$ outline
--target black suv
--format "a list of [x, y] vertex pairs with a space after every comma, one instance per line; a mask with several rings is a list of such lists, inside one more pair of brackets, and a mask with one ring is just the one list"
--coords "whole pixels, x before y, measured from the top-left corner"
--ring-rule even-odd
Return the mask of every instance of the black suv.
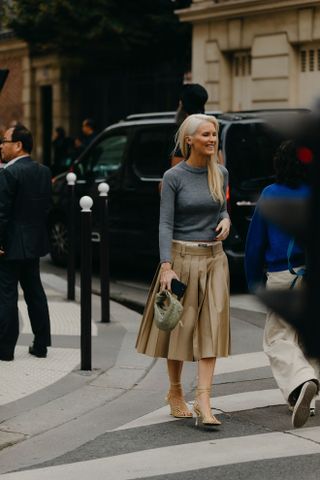
[[[76, 194], [78, 199], [84, 195], [90, 195], [94, 199], [93, 216], [93, 242], [99, 242], [98, 211], [98, 184], [105, 181], [109, 184], [110, 244], [112, 258], [137, 258], [155, 262], [158, 256], [159, 183], [165, 170], [170, 169], [170, 157], [174, 147], [174, 136], [176, 129], [173, 111], [161, 114], [132, 115], [120, 122], [105, 129], [75, 162], [72, 168], [77, 176]], [[283, 137], [270, 128], [263, 112], [242, 112], [226, 114], [217, 114], [220, 125], [220, 142], [226, 166], [229, 171], [228, 206], [232, 222], [231, 234], [224, 244], [232, 272], [242, 272], [245, 239], [253, 208], [262, 189], [273, 181], [273, 172], [272, 159], [274, 152]], [[51, 257], [56, 264], [66, 264], [67, 252], [67, 196], [66, 172], [53, 179], [53, 207], [50, 216]]]

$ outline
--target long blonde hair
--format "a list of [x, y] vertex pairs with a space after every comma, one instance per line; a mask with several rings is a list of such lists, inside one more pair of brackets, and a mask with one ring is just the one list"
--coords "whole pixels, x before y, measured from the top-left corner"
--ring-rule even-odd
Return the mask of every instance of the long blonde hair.
[[[218, 136], [219, 126], [217, 119], [213, 116], [202, 114], [194, 114], [188, 116], [181, 125], [175, 137], [176, 149], [179, 147], [186, 161], [190, 155], [190, 147], [187, 142], [186, 137], [194, 135], [201, 124], [208, 122], [214, 125]], [[217, 150], [211, 157], [208, 163], [208, 185], [212, 196], [215, 200], [219, 200], [221, 204], [225, 201], [225, 198], [223, 188], [223, 176], [217, 161]]]

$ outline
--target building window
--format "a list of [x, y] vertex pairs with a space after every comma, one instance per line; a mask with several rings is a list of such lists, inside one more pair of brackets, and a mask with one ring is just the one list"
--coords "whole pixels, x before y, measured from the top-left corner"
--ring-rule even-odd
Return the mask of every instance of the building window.
[[310, 71], [314, 71], [314, 51], [315, 50], [311, 49], [309, 51], [309, 69]]
[[239, 59], [240, 58], [236, 57], [234, 59], [234, 73], [237, 78], [239, 75]]
[[306, 72], [306, 60], [307, 54], [306, 50], [302, 50], [300, 54], [301, 73], [302, 72]]
[[250, 53], [246, 52], [236, 52], [238, 53], [234, 53], [233, 60], [233, 65], [234, 75], [235, 77], [239, 77], [250, 76], [251, 74], [251, 57]]
[[312, 47], [314, 48], [308, 48], [304, 47], [300, 51], [300, 71], [304, 73], [320, 71], [320, 49], [318, 45], [316, 45]]
[[252, 76], [251, 75], [251, 55], [248, 55], [247, 58], [247, 63], [248, 75]]

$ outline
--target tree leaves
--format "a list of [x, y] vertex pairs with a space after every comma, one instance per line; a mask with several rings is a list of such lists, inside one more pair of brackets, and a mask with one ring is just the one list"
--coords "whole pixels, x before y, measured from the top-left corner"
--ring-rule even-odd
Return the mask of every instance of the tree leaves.
[[29, 43], [32, 51], [38, 54], [50, 52], [55, 52], [87, 63], [98, 64], [103, 61], [108, 67], [132, 64], [142, 64], [146, 62], [154, 63], [164, 61], [187, 61], [190, 48], [190, 27], [180, 23], [173, 10], [178, 6], [170, 0], [96, 0], [92, 1], [82, 0], [75, 2], [68, 0], [12, 0], [7, 5], [7, 22], [17, 35]]

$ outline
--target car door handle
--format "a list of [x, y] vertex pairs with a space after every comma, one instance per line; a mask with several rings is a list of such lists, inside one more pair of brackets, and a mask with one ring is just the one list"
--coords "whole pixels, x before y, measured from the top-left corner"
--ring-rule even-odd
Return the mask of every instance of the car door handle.
[[242, 207], [252, 206], [256, 206], [257, 202], [248, 201], [242, 200], [244, 201], [238, 201], [237, 200], [236, 205]]

